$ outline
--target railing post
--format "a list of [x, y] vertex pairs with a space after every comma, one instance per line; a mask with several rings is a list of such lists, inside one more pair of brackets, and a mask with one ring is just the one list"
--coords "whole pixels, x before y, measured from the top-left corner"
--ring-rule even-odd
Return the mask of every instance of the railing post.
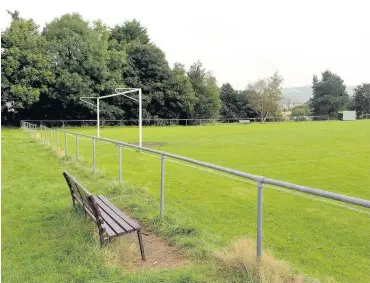
[[118, 144], [119, 156], [118, 160], [119, 164], [119, 183], [121, 186], [122, 182], [122, 144]]
[[259, 261], [261, 260], [262, 252], [262, 222], [263, 202], [263, 183], [262, 181], [258, 181], [257, 183], [258, 193], [257, 212], [257, 260]]
[[161, 157], [161, 183], [160, 200], [160, 217], [163, 218], [164, 214], [164, 183], [165, 163], [165, 156], [162, 152]]
[[80, 160], [79, 159], [78, 152], [78, 135], [76, 132], [76, 161]]
[[95, 139], [93, 136], [92, 141], [92, 151], [93, 157], [92, 155], [93, 159], [93, 172], [95, 175], [96, 171], [96, 163], [95, 148]]
[[58, 135], [59, 137], [58, 132], [58, 130], [56, 130], [56, 149], [58, 152], [59, 144], [59, 140]]
[[68, 149], [67, 138], [67, 134], [68, 133], [64, 132], [64, 136], [65, 146], [65, 156], [69, 155], [68, 154]]

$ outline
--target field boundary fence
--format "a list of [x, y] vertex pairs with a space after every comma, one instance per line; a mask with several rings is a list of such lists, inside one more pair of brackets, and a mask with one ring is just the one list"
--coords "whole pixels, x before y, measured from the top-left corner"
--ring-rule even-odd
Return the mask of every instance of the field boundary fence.
[[366, 113], [368, 114], [363, 114], [359, 116], [359, 119], [370, 119], [370, 113]]
[[[261, 118], [252, 117], [254, 118], [247, 117], [235, 118], [205, 119], [162, 119], [158, 118], [152, 119], [142, 119], [143, 126], [167, 126], [171, 125], [190, 126], [213, 124], [226, 124], [239, 123], [242, 121], [249, 121], [249, 123], [270, 123], [293, 122], [325, 121], [329, 120], [329, 116], [325, 115], [326, 116], [307, 116], [285, 117], [268, 117], [263, 122]], [[97, 119], [82, 119], [80, 120], [25, 120], [21, 121], [49, 127], [78, 127], [97, 126]], [[109, 126], [138, 126], [139, 119], [120, 120], [100, 119], [100, 127]]]
[[286, 189], [320, 197], [350, 204], [366, 208], [370, 208], [370, 200], [362, 199], [309, 187], [281, 181], [236, 170], [170, 153], [136, 145], [116, 140], [67, 131], [62, 129], [51, 128], [41, 125], [36, 125], [22, 120], [21, 128], [35, 136], [39, 135], [41, 140], [53, 146], [53, 142], [52, 135], [56, 137], [56, 148], [58, 151], [59, 138], [64, 139], [64, 155], [68, 155], [68, 143], [67, 135], [75, 136], [75, 160], [79, 161], [78, 151], [79, 146], [78, 142], [79, 138], [90, 139], [92, 144], [92, 171], [95, 175], [97, 169], [96, 160], [96, 141], [101, 141], [111, 143], [117, 147], [117, 160], [118, 178], [119, 184], [122, 184], [122, 148], [124, 147], [138, 150], [141, 152], [148, 152], [160, 156], [160, 207], [159, 214], [162, 219], [164, 215], [165, 201], [165, 163], [168, 158], [191, 164], [232, 175], [236, 176], [256, 182], [257, 194], [257, 259], [259, 260], [262, 255], [262, 242], [263, 232], [262, 228], [263, 212], [263, 198], [264, 184], [270, 185]]

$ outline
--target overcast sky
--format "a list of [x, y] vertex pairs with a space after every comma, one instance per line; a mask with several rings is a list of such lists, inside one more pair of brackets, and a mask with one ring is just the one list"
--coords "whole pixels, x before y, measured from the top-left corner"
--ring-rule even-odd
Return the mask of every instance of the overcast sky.
[[78, 12], [88, 21], [99, 19], [111, 26], [136, 18], [148, 29], [151, 40], [165, 52], [167, 59], [171, 65], [177, 61], [188, 67], [197, 60], [201, 61], [207, 69], [212, 70], [219, 83], [229, 82], [236, 88], [241, 89], [253, 80], [273, 74], [277, 70], [284, 76], [284, 87], [310, 85], [313, 74], [328, 69], [339, 74], [349, 86], [370, 81], [370, 31], [369, 4], [367, 0], [252, 0], [205, 1], [197, 0], [176, 1], [152, 0], [89, 1], [69, 0], [58, 1], [26, 0], [3, 0], [0, 18], [2, 31], [9, 25], [10, 19], [5, 10], [19, 10], [22, 17], [32, 18], [41, 26], [55, 18], [67, 13]]

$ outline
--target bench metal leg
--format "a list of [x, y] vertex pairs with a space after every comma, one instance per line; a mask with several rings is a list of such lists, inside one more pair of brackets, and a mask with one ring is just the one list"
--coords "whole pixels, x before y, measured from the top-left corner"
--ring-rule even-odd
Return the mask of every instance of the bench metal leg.
[[137, 231], [137, 232], [139, 243], [140, 249], [142, 260], [145, 260], [145, 253], [142, 239], [141, 230]]
[[104, 246], [104, 241], [103, 237], [99, 236], [100, 242], [100, 248], [103, 248]]
[[73, 197], [72, 195], [72, 203], [74, 208], [76, 208], [75, 199], [74, 195]]
[[100, 245], [101, 248], [105, 247], [110, 241], [111, 240], [108, 236], [104, 231], [99, 231], [99, 235]]

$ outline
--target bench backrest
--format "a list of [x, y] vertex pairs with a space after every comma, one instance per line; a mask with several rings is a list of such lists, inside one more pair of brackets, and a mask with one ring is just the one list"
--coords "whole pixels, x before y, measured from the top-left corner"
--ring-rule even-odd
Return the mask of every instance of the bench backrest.
[[94, 221], [96, 221], [96, 217], [99, 212], [97, 207], [94, 202], [95, 202], [91, 193], [81, 184], [71, 175], [66, 171], [65, 172], [64, 170], [63, 175], [69, 187], [73, 202], [75, 199], [80, 205], [84, 207], [85, 211], [92, 217]]
[[73, 204], [74, 206], [76, 201], [83, 207], [85, 211], [94, 221], [97, 224], [99, 231], [101, 245], [103, 245], [106, 238], [106, 226], [105, 222], [102, 217], [101, 212], [97, 203], [96, 202], [96, 198], [82, 185], [71, 175], [67, 171], [63, 171], [63, 175], [69, 187], [72, 198]]

